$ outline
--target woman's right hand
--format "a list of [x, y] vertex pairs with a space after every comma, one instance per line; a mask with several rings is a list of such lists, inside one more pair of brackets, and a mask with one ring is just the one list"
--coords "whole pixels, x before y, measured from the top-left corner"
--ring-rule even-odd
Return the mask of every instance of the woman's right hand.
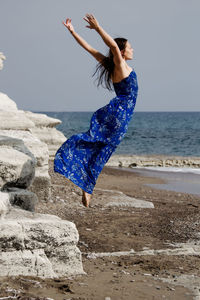
[[66, 20], [66, 24], [64, 21], [62, 22], [65, 27], [72, 33], [74, 30], [74, 28], [72, 24], [71, 23], [71, 19], [67, 18]]
[[83, 19], [90, 25], [86, 26], [88, 28], [97, 30], [99, 26], [99, 24], [96, 18], [91, 14], [86, 14], [86, 15]]

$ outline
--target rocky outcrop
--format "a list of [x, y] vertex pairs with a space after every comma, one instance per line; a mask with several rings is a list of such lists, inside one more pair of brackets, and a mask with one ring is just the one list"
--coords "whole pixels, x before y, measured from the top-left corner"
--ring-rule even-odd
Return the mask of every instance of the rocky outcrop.
[[181, 157], [177, 156], [155, 155], [145, 155], [141, 156], [133, 155], [113, 155], [109, 160], [105, 166], [122, 167], [174, 167], [186, 167], [199, 168], [200, 166], [200, 158], [198, 157]]
[[14, 101], [9, 98], [6, 94], [0, 93], [0, 135], [5, 136], [21, 139], [36, 159], [35, 176], [33, 182], [29, 188], [32, 192], [36, 193], [40, 201], [48, 201], [50, 198], [50, 179], [48, 171], [49, 152], [52, 158], [56, 151], [60, 146], [66, 139], [64, 135], [53, 127], [62, 121], [46, 116], [45, 114], [34, 113], [27, 111], [18, 110], [16, 105]]
[[[81, 254], [77, 246], [79, 236], [75, 225], [71, 222], [65, 221], [55, 216], [38, 214], [34, 213], [37, 201], [48, 200], [50, 196], [50, 178], [48, 172], [48, 168], [49, 154], [48, 145], [39, 138], [33, 132], [42, 132], [46, 130], [55, 132], [55, 127], [60, 121], [41, 114], [35, 114], [18, 110], [16, 104], [6, 95], [0, 92], [0, 200], [0, 259], [1, 263], [0, 276], [10, 276], [14, 275], [50, 277], [51, 278], [79, 274], [83, 274]], [[58, 143], [57, 148], [61, 145], [61, 140], [65, 140], [64, 136], [59, 133], [57, 140]], [[0, 67], [1, 69], [4, 57], [0, 55]], [[53, 134], [49, 134], [50, 138], [51, 143], [53, 139]]]
[[84, 273], [82, 266], [81, 254], [77, 246], [79, 237], [78, 232], [74, 223], [60, 219], [60, 218], [52, 215], [34, 214], [20, 209], [12, 208], [3, 220], [0, 220], [0, 259], [1, 263], [0, 276], [15, 276], [19, 275], [28, 276], [38, 276], [48, 278], [52, 278], [60, 276], [64, 276], [80, 274]]

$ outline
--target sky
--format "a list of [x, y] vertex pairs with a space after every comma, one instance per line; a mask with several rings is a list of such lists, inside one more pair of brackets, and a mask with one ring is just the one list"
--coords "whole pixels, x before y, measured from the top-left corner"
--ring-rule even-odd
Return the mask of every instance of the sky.
[[113, 37], [126, 37], [134, 48], [134, 59], [128, 61], [129, 66], [133, 68], [137, 75], [139, 90], [135, 111], [200, 111], [200, 40], [199, 36], [200, 20], [200, 0], [194, 0], [103, 0], [99, 1], [93, 0], [16, 0], [0, 0], [0, 50], [6, 57], [4, 68], [0, 73], [0, 91], [6, 94], [15, 101], [19, 109], [34, 111], [94, 111], [107, 104], [115, 96], [115, 92], [110, 92], [101, 87], [97, 88], [93, 75], [97, 61], [87, 52], [79, 46], [61, 22], [68, 17], [72, 19], [72, 23], [76, 31], [92, 46], [102, 53], [107, 54], [108, 48], [96, 31], [86, 28], [86, 23], [83, 19], [86, 13], [93, 13], [101, 26]]

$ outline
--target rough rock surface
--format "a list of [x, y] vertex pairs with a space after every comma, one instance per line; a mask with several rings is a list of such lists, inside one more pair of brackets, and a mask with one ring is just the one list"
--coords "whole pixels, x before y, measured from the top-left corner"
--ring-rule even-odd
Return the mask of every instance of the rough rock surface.
[[14, 137], [20, 139], [24, 142], [24, 144], [31, 152], [36, 159], [37, 162], [35, 172], [35, 176], [31, 185], [30, 190], [37, 194], [38, 198], [41, 200], [48, 201], [50, 197], [50, 187], [51, 183], [50, 178], [48, 171], [48, 167], [49, 153], [46, 143], [42, 142], [34, 135], [31, 132], [22, 130], [0, 130], [0, 135], [6, 135], [10, 137]]
[[[8, 188], [7, 191], [9, 194], [9, 200], [12, 205], [18, 206], [23, 209], [26, 210], [34, 212], [35, 211], [35, 207], [38, 201], [36, 194], [27, 190], [16, 188]], [[0, 198], [1, 200], [1, 196]]]
[[77, 246], [79, 237], [78, 232], [74, 223], [68, 221], [62, 220], [58, 217], [51, 215], [36, 214], [26, 211], [20, 209], [12, 208], [6, 216], [4, 220], [0, 220], [0, 259], [1, 263], [0, 276], [14, 276], [19, 275], [30, 276], [53, 277], [80, 274], [84, 273], [82, 267], [81, 254]]
[[164, 167], [188, 167], [199, 168], [200, 166], [200, 158], [198, 157], [181, 157], [177, 156], [155, 155], [156, 156], [150, 155], [138, 156], [136, 155], [113, 155], [109, 160], [106, 165], [107, 166], [120, 167], [150, 167], [157, 167], [155, 166]]
[[27, 188], [31, 183], [34, 177], [35, 173], [35, 168], [36, 160], [29, 151], [21, 140], [3, 136], [0, 136], [0, 188], [4, 190], [8, 187], [12, 187]]
[[14, 111], [6, 111], [0, 110], [0, 121], [1, 119], [0, 125], [0, 129], [11, 130], [9, 129], [16, 130], [28, 130], [31, 128], [35, 127], [35, 126], [34, 122], [33, 122], [27, 118], [24, 112]]
[[3, 219], [8, 212], [10, 210], [11, 206], [9, 199], [10, 198], [8, 193], [4, 192], [0, 192], [0, 218]]
[[23, 141], [25, 146], [27, 147], [36, 159], [37, 161], [37, 165], [38, 167], [47, 166], [48, 168], [48, 163], [49, 157], [48, 148], [46, 144], [42, 142], [34, 135], [31, 132], [22, 130], [0, 130], [0, 135], [6, 136], [19, 139]]
[[32, 121], [33, 121], [36, 127], [51, 127], [49, 128], [55, 127], [55, 126], [60, 124], [62, 122], [58, 119], [52, 118], [44, 114], [39, 113], [35, 113], [28, 111], [24, 111], [25, 115]]

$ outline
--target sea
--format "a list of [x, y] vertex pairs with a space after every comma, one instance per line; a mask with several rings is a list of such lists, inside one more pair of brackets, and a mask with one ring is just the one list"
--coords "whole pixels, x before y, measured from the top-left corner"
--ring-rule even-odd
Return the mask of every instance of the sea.
[[[153, 154], [157, 154], [181, 156], [200, 156], [200, 112], [134, 112], [133, 116], [129, 124], [128, 131], [115, 152], [115, 154], [149, 155]], [[63, 122], [56, 127], [68, 138], [72, 135], [86, 131], [89, 129], [90, 121], [93, 112], [40, 112], [46, 114], [51, 117], [59, 119]]]

